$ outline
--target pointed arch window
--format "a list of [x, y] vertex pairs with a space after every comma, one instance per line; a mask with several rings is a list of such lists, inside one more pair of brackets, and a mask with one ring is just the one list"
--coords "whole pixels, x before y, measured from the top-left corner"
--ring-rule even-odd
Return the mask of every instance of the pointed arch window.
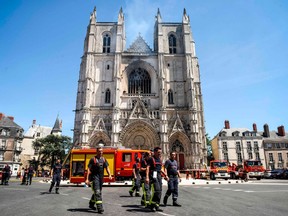
[[177, 152], [184, 152], [184, 148], [181, 142], [177, 139], [173, 144], [172, 147], [172, 151]]
[[107, 89], [105, 93], [105, 103], [110, 103], [111, 101], [111, 93], [109, 89]]
[[171, 34], [171, 36], [170, 34], [168, 39], [169, 43], [169, 53], [171, 54], [175, 54], [176, 52], [176, 39], [175, 35]]
[[141, 68], [136, 68], [138, 69], [134, 69], [130, 74], [128, 80], [128, 93], [139, 94], [150, 94], [151, 92], [151, 80], [150, 76], [146, 70]]
[[111, 38], [108, 34], [105, 34], [103, 38], [103, 53], [110, 53]]
[[171, 89], [169, 89], [168, 94], [168, 104], [174, 104], [173, 99], [173, 93]]

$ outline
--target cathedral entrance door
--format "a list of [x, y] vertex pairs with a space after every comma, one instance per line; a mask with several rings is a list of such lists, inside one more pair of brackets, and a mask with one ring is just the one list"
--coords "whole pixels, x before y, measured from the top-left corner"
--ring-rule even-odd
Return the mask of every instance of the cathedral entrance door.
[[172, 148], [172, 152], [173, 150], [176, 154], [176, 159], [179, 165], [179, 170], [184, 169], [185, 163], [184, 148], [181, 142], [178, 139], [173, 143]]

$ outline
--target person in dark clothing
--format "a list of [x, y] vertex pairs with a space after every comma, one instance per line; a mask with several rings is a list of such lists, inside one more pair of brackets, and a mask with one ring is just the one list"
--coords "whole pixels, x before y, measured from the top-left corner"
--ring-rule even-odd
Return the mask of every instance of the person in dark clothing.
[[4, 168], [2, 170], [2, 176], [1, 185], [9, 185], [9, 182], [11, 171], [10, 167], [7, 163]]
[[27, 171], [26, 185], [28, 185], [28, 182], [30, 186], [31, 185], [34, 172], [34, 168], [31, 164]]
[[56, 194], [59, 194], [59, 188], [61, 179], [62, 171], [62, 166], [60, 162], [60, 159], [57, 159], [56, 163], [52, 168], [51, 172], [52, 180], [51, 185], [49, 191], [50, 194], [56, 182], [56, 186], [55, 190]]
[[133, 183], [132, 187], [129, 191], [130, 196], [133, 196], [134, 191], [136, 191], [135, 197], [140, 197], [140, 191], [139, 193], [140, 188], [140, 184], [141, 178], [139, 171], [140, 173], [140, 159], [138, 158], [136, 158], [136, 162], [133, 165]]
[[147, 207], [149, 206], [150, 198], [150, 190], [149, 183], [148, 183], [145, 182], [146, 178], [146, 176], [147, 162], [151, 156], [151, 152], [145, 152], [143, 157], [141, 161], [140, 173], [141, 179], [141, 185], [143, 193], [141, 201], [141, 205], [145, 205], [143, 206]]
[[181, 207], [181, 205], [177, 202], [178, 194], [178, 186], [179, 182], [177, 181], [181, 181], [179, 169], [179, 167], [176, 160], [175, 161], [176, 155], [176, 153], [175, 152], [171, 152], [170, 155], [170, 159], [168, 159], [165, 163], [164, 168], [165, 170], [163, 171], [167, 172], [167, 174], [169, 178], [168, 185], [168, 189], [164, 197], [163, 202], [164, 206], [168, 205], [167, 204], [168, 197], [172, 194], [173, 206], [176, 206]]
[[162, 151], [160, 147], [156, 147], [154, 150], [154, 155], [148, 160], [146, 172], [146, 183], [150, 182], [149, 183], [151, 188], [151, 196], [149, 206], [152, 212], [153, 210], [154, 212], [154, 207], [156, 211], [163, 211], [163, 210], [159, 208], [161, 198], [162, 190], [162, 175], [161, 177], [162, 173], [164, 177], [168, 182], [169, 179], [165, 172], [162, 171], [162, 164], [161, 157]]
[[109, 168], [109, 165], [107, 161], [103, 156], [103, 149], [102, 147], [98, 147], [96, 156], [90, 159], [88, 166], [87, 178], [86, 183], [89, 186], [91, 181], [91, 188], [93, 192], [92, 196], [89, 202], [89, 208], [96, 210], [95, 205], [94, 207], [95, 203], [97, 208], [98, 213], [103, 213], [104, 211], [102, 201], [102, 189], [104, 174], [104, 168], [108, 174], [110, 181], [112, 178]]

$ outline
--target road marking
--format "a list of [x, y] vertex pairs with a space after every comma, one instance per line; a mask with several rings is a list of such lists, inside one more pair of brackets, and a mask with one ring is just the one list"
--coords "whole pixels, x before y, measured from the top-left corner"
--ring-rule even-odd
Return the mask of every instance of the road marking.
[[242, 189], [236, 189], [232, 191], [238, 192], [245, 191]]
[[161, 212], [156, 212], [159, 214], [167, 216], [173, 216], [175, 215], [168, 214]]
[[271, 191], [245, 191], [243, 192], [248, 192], [248, 193], [252, 192], [259, 193], [272, 193], [285, 192], [285, 193], [288, 192], [288, 190], [275, 190]]
[[69, 194], [60, 193], [60, 195], [68, 196]]
[[90, 199], [86, 197], [82, 197], [82, 199], [90, 200]]
[[224, 188], [221, 190], [228, 191], [233, 190], [229, 188]]
[[19, 191], [17, 190], [22, 191], [29, 191], [29, 189], [15, 188], [2, 188], [5, 190], [10, 190]]
[[212, 188], [216, 190], [220, 190], [222, 188]]

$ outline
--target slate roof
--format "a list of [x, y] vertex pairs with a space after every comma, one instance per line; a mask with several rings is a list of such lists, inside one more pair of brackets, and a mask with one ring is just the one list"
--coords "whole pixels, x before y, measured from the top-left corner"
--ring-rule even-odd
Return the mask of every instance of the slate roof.
[[13, 127], [14, 128], [22, 129], [23, 131], [23, 128], [17, 124], [8, 117], [7, 116], [3, 116], [0, 120], [0, 127], [11, 128]]
[[288, 133], [285, 133], [285, 136], [279, 136], [277, 131], [269, 131], [270, 137], [264, 137], [263, 134], [264, 132], [262, 131], [260, 132], [259, 132], [263, 138], [265, 142], [271, 142], [275, 141], [276, 142], [283, 141], [288, 142]]
[[39, 132], [40, 132], [42, 137], [45, 137], [49, 135], [50, 133], [51, 135], [52, 127], [44, 126], [37, 125], [33, 124], [28, 130], [25, 134], [24, 136], [27, 137], [36, 137], [36, 133]]
[[[247, 128], [235, 128], [225, 129], [225, 128], [221, 130], [218, 134], [218, 135], [223, 132], [225, 131], [226, 132], [226, 136], [232, 136], [232, 133], [236, 132], [237, 131], [238, 131], [240, 136], [243, 136], [242, 134], [244, 133], [242, 132], [248, 132], [246, 131], [251, 132], [255, 132], [253, 131], [252, 131]], [[258, 131], [256, 134], [257, 136], [261, 136], [261, 135]]]
[[140, 34], [137, 38], [127, 50], [126, 52], [131, 53], [152, 53], [152, 50], [144, 40], [141, 36]]

